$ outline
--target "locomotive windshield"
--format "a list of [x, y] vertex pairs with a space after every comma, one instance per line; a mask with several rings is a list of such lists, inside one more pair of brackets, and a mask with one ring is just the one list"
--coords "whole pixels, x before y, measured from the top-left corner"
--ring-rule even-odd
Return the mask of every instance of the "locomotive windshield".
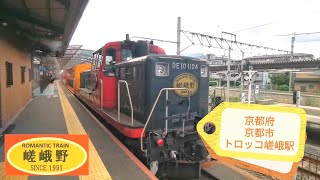
[[132, 53], [131, 49], [121, 49], [121, 61], [124, 61], [132, 59]]
[[106, 51], [106, 55], [104, 56], [111, 56], [113, 61], [116, 61], [116, 52], [117, 54], [116, 49], [112, 48], [108, 48]]

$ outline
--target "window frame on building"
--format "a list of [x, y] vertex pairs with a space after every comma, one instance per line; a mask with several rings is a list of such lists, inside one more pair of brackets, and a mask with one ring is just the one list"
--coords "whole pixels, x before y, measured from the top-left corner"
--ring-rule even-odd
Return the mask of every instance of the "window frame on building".
[[308, 86], [309, 89], [314, 89], [314, 85], [313, 84], [309, 84], [309, 88]]
[[7, 87], [9, 87], [13, 86], [13, 63], [11, 63], [7, 61], [5, 62], [6, 64], [6, 83]]
[[32, 79], [33, 81], [33, 76], [32, 69], [30, 68], [28, 69], [29, 75], [29, 83]]
[[25, 74], [26, 66], [22, 66], [20, 67], [21, 71], [21, 84], [24, 84], [25, 82]]

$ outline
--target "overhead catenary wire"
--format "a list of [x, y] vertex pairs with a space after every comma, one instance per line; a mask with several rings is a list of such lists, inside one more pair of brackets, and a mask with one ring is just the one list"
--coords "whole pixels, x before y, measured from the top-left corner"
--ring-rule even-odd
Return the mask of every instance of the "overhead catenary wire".
[[[227, 50], [229, 50], [230, 47], [232, 51], [250, 54], [255, 54], [251, 51], [255, 50], [264, 50], [267, 52], [265, 53], [272, 52], [283, 52], [284, 54], [288, 54], [291, 52], [290, 51], [272, 48], [263, 46], [257, 45], [241, 42], [234, 40], [229, 40], [221, 37], [217, 37], [209, 35], [202, 34], [184, 30], [180, 30], [186, 37], [191, 43], [191, 44], [182, 50], [182, 51], [188, 48], [193, 45], [198, 45], [215, 48]], [[246, 50], [250, 48], [251, 52]]]
[[276, 36], [289, 36], [302, 35], [316, 34], [320, 34], [320, 32], [313, 32], [309, 33], [295, 33], [283, 35], [273, 35]]
[[264, 23], [266, 24], [262, 24], [257, 26], [252, 27], [239, 30], [232, 32], [235, 33], [240, 32], [252, 29], [264, 26], [265, 26], [273, 23]]

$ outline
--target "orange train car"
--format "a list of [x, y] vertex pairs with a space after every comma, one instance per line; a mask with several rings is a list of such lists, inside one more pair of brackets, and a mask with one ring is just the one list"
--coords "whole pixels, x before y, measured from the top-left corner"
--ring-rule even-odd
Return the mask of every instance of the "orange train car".
[[91, 70], [92, 65], [91, 63], [87, 63], [85, 64], [80, 64], [76, 65], [73, 67], [69, 69], [68, 69], [64, 72], [65, 74], [63, 78], [65, 79], [62, 81], [66, 82], [64, 84], [73, 94], [80, 91], [80, 73], [89, 70]]

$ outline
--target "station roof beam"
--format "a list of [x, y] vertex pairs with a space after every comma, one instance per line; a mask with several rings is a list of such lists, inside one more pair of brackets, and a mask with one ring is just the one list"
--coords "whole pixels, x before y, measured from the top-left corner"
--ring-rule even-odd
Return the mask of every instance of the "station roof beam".
[[11, 0], [2, 0], [0, 3], [0, 22], [3, 26], [0, 28], [9, 28], [32, 42], [34, 50], [43, 52], [46, 55], [61, 57], [65, 54], [72, 36], [76, 28], [86, 6], [89, 0]]

